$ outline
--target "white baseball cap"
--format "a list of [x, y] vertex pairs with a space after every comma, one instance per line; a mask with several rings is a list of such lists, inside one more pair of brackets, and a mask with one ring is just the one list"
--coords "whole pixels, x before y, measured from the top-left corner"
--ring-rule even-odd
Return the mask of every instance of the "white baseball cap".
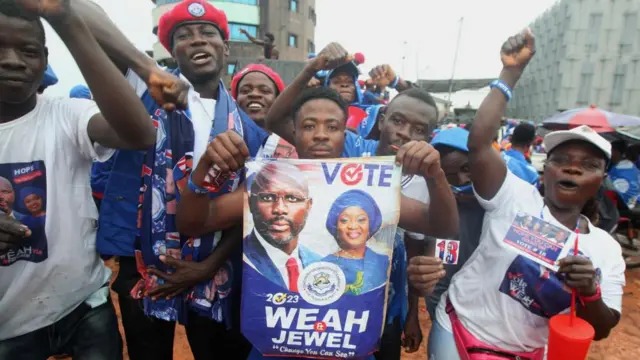
[[574, 140], [579, 140], [591, 143], [603, 152], [607, 158], [607, 160], [611, 160], [611, 144], [603, 137], [590, 127], [585, 125], [583, 125], [570, 130], [555, 131], [548, 134], [544, 137], [543, 144], [547, 153], [549, 153], [558, 146], [566, 142]]

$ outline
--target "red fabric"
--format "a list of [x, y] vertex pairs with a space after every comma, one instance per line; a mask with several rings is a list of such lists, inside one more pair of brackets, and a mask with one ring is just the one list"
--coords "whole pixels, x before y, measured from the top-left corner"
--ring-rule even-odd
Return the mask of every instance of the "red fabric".
[[231, 93], [234, 100], [237, 98], [238, 93], [238, 86], [241, 79], [246, 75], [251, 72], [260, 72], [264, 74], [272, 80], [277, 88], [278, 94], [283, 92], [285, 88], [284, 82], [278, 73], [269, 67], [265, 65], [261, 64], [250, 64], [246, 66], [232, 78], [231, 87]]
[[357, 107], [353, 106], [349, 106], [348, 110], [349, 114], [346, 124], [347, 128], [357, 129], [362, 121], [367, 117], [367, 113], [363, 110]]
[[586, 125], [592, 128], [597, 132], [610, 132], [614, 131], [609, 122], [607, 116], [603, 112], [599, 111], [596, 107], [592, 105], [589, 109], [582, 111], [574, 116], [569, 121], [569, 127], [572, 128], [578, 127], [582, 125]]
[[229, 29], [227, 17], [224, 11], [218, 9], [206, 1], [202, 0], [186, 0], [179, 3], [172, 9], [161, 16], [158, 23], [158, 38], [161, 44], [171, 53], [171, 36], [176, 27], [186, 22], [201, 22], [214, 24], [220, 31], [226, 41], [229, 37]]
[[300, 272], [299, 267], [297, 261], [293, 258], [289, 258], [286, 263], [287, 272], [289, 277], [289, 290], [293, 292], [298, 292], [298, 281]]
[[365, 56], [361, 53], [359, 52], [354, 54], [354, 61], [357, 65], [361, 65], [365, 63]]

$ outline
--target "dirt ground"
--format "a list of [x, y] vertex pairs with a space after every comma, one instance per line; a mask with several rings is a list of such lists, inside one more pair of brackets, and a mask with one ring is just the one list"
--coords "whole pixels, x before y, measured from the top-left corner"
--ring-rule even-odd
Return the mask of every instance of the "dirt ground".
[[[589, 360], [619, 360], [638, 359], [640, 355], [640, 269], [628, 271], [626, 279], [627, 283], [623, 299], [623, 315], [620, 323], [607, 339], [593, 344], [590, 351]], [[424, 335], [424, 340], [419, 351], [412, 354], [403, 353], [402, 360], [426, 360], [426, 340], [431, 324], [430, 318], [422, 301], [420, 312], [421, 325]], [[175, 339], [174, 352], [174, 360], [193, 360], [183, 327], [178, 325]], [[111, 264], [115, 276], [117, 272], [117, 265]], [[117, 310], [117, 295], [112, 293]], [[125, 344], [125, 360], [129, 360]], [[118, 312], [119, 322], [121, 316]]]

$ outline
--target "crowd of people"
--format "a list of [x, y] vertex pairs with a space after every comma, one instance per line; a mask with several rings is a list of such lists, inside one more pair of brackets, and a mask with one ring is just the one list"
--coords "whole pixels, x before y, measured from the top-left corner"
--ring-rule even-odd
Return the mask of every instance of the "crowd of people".
[[[524, 122], [514, 129], [509, 150], [495, 151], [495, 134], [520, 76], [535, 53], [535, 38], [528, 30], [508, 38], [499, 52], [503, 68], [470, 126], [435, 131], [440, 114], [432, 96], [394, 72], [389, 65], [374, 66], [362, 89], [357, 59], [338, 43], [332, 43], [310, 58], [301, 73], [288, 85], [269, 66], [252, 64], [236, 73], [228, 90], [222, 81], [228, 54], [229, 25], [225, 13], [204, 0], [184, 0], [159, 19], [158, 39], [178, 63], [176, 69], [163, 69], [129, 42], [102, 10], [90, 1], [13, 0], [0, 2], [0, 302], [0, 359], [42, 359], [64, 353], [76, 359], [122, 359], [122, 339], [109, 289], [117, 294], [130, 359], [172, 359], [176, 322], [184, 324], [194, 359], [263, 359], [239, 331], [243, 236], [244, 162], [253, 157], [315, 159], [393, 156], [403, 169], [401, 208], [391, 267], [386, 323], [378, 351], [368, 359], [400, 359], [402, 349], [415, 353], [424, 339], [418, 320], [418, 301], [424, 295], [433, 324], [428, 337], [428, 359], [454, 360], [489, 354], [492, 359], [543, 359], [547, 343], [549, 318], [570, 309], [572, 289], [578, 293], [577, 315], [591, 324], [598, 340], [606, 338], [620, 320], [625, 266], [618, 243], [606, 232], [593, 224], [592, 204], [611, 164], [619, 164], [616, 148], [587, 126], [547, 134], [542, 142], [547, 156], [542, 181], [526, 157], [536, 144], [535, 127]], [[580, 237], [579, 255], [562, 258], [555, 273], [505, 247], [503, 240], [516, 215], [524, 213]], [[48, 22], [67, 46], [88, 85], [72, 89], [70, 98], [47, 97], [47, 50], [42, 19]], [[433, 239], [457, 239], [460, 243], [458, 264], [448, 265], [433, 255]], [[104, 259], [118, 257], [120, 271], [112, 284]], [[279, 56], [269, 35], [266, 40], [249, 39], [264, 46], [267, 59]], [[399, 92], [388, 104], [383, 94], [391, 88]]]

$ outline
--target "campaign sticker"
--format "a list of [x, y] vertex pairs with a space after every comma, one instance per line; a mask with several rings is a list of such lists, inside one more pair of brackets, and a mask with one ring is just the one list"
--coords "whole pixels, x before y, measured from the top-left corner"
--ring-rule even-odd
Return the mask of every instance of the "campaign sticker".
[[458, 263], [459, 253], [459, 241], [454, 240], [438, 239], [436, 243], [436, 251], [435, 256], [441, 259], [444, 264], [449, 265], [455, 265]]

